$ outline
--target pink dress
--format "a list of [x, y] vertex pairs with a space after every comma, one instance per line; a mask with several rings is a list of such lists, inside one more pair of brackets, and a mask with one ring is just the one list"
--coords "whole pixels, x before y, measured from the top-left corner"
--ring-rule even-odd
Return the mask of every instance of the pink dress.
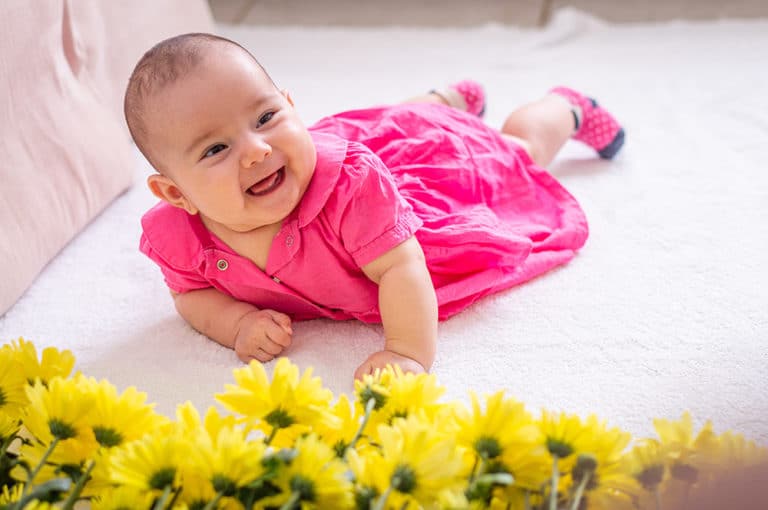
[[588, 237], [587, 220], [575, 199], [547, 172], [534, 164], [526, 153], [473, 116], [445, 106], [429, 104], [406, 104], [345, 112], [322, 119], [310, 128], [319, 155], [313, 179], [299, 206], [286, 218], [272, 245], [264, 272], [205, 229], [198, 217], [163, 203], [154, 207], [142, 218], [141, 250], [160, 266], [169, 287], [178, 293], [211, 286], [258, 307], [283, 311], [297, 320], [321, 317], [380, 322], [377, 287], [359, 269], [414, 234], [423, 248], [437, 296], [440, 320], [459, 312], [484, 295], [517, 285], [571, 259]]

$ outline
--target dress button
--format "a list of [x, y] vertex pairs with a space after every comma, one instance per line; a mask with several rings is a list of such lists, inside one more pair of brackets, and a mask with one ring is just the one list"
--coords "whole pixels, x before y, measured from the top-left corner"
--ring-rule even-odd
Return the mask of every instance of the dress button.
[[292, 234], [288, 234], [285, 239], [285, 244], [290, 247], [294, 242], [294, 237]]
[[228, 269], [228, 262], [224, 259], [219, 259], [217, 262], [217, 267], [220, 271], [224, 271]]

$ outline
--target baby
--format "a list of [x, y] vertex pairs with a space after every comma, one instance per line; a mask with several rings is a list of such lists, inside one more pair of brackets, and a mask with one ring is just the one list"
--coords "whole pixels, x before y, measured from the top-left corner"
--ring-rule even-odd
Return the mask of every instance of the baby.
[[499, 132], [480, 121], [485, 103], [482, 87], [466, 80], [401, 104], [339, 113], [306, 129], [287, 90], [280, 90], [252, 55], [235, 42], [209, 34], [186, 34], [160, 42], [142, 57], [131, 76], [125, 96], [125, 117], [136, 144], [158, 173], [147, 178], [148, 187], [162, 201], [143, 216], [141, 250], [160, 266], [179, 313], [195, 330], [234, 350], [242, 361], [270, 361], [292, 343], [292, 321], [315, 318], [352, 319], [383, 324], [385, 347], [367, 358], [354, 373], [356, 378], [392, 363], [414, 373], [429, 371], [435, 357], [438, 320], [451, 316], [487, 294], [516, 285], [571, 259], [586, 240], [588, 230], [584, 215], [574, 198], [543, 169], [571, 136], [591, 146], [604, 158], [612, 158], [622, 145], [625, 134], [613, 117], [593, 100], [562, 86], [510, 114]]

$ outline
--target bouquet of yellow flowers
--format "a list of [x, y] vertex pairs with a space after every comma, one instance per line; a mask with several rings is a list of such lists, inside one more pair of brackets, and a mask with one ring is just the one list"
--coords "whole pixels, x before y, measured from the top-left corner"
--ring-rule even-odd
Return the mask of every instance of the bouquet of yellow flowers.
[[337, 399], [309, 369], [302, 373], [284, 357], [276, 362], [271, 380], [258, 362], [233, 370], [234, 381], [215, 397], [221, 410], [211, 406], [202, 416], [190, 402], [178, 406], [174, 420], [157, 414], [144, 394], [131, 387], [120, 394], [111, 383], [72, 373], [75, 361], [72, 353], [46, 347], [39, 358], [34, 344], [21, 338], [0, 348], [0, 510], [74, 509], [90, 506], [93, 510], [230, 509], [515, 509], [545, 510], [610, 509], [692, 509], [719, 488], [718, 483], [737, 472], [753, 475], [768, 462], [768, 451], [734, 433], [715, 434], [709, 421], [697, 433], [687, 412], [679, 421], [653, 420], [659, 437], [633, 440], [630, 435], [596, 418], [543, 411], [537, 418], [521, 403], [500, 392], [486, 396], [470, 395], [470, 404], [439, 401], [443, 391], [433, 375], [402, 373], [397, 367], [380, 371], [356, 383], [353, 402], [344, 394]]

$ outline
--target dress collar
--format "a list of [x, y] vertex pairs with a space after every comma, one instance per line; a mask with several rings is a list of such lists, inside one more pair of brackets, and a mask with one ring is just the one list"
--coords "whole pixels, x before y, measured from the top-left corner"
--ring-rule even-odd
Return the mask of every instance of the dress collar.
[[317, 160], [313, 175], [298, 208], [298, 226], [302, 228], [312, 221], [324, 207], [335, 187], [340, 175], [341, 167], [346, 157], [348, 141], [331, 134], [310, 131], [317, 152]]

